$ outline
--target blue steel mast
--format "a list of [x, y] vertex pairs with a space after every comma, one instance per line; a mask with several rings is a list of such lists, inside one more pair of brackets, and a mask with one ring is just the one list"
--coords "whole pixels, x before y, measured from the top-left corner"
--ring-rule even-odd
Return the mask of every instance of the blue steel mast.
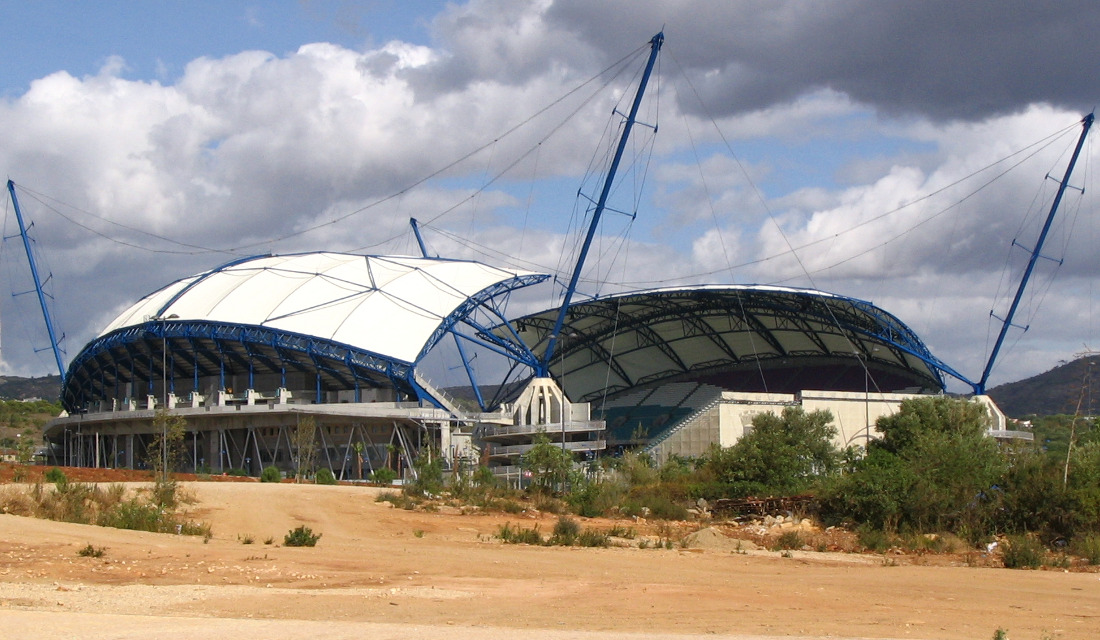
[[594, 210], [592, 220], [579, 254], [578, 259], [567, 288], [552, 332], [549, 337], [546, 350], [539, 363], [536, 373], [538, 377], [547, 377], [549, 373], [549, 365], [554, 354], [554, 350], [580, 276], [588, 252], [606, 204], [620, 162], [622, 157], [656, 59], [664, 39], [662, 31], [650, 39], [651, 51], [630, 111], [596, 206]]
[[17, 220], [22, 240], [27, 256], [36, 292], [41, 308], [58, 369], [63, 383], [66, 373], [62, 360], [59, 345], [46, 301], [39, 275], [16, 194], [14, 182], [9, 179], [7, 185], [10, 194]]
[[974, 387], [975, 394], [980, 395], [985, 394], [987, 382], [997, 356], [1005, 338], [1032, 272], [1060, 203], [1077, 160], [1094, 119], [1094, 114], [1090, 113], [1082, 119], [1083, 128], [1063, 178], [1061, 181], [1046, 220], [1025, 270], [1013, 301], [1007, 314], [980, 381]]

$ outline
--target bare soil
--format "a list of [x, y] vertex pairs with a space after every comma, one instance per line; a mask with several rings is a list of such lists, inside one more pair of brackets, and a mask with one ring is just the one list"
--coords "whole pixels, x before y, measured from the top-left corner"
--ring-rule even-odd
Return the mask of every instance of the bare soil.
[[[381, 489], [357, 486], [195, 482], [183, 486], [192, 497], [191, 516], [212, 525], [213, 538], [144, 533], [0, 515], [0, 632], [6, 638], [304, 638], [563, 638], [792, 637], [989, 639], [1001, 628], [1014, 640], [1049, 638], [1100, 638], [1100, 574], [1093, 569], [1022, 571], [999, 568], [995, 554], [869, 554], [798, 550], [787, 552], [752, 550], [749, 542], [767, 544], [778, 531], [721, 523], [668, 550], [656, 541], [681, 538], [706, 525], [579, 519], [586, 528], [632, 527], [653, 542], [650, 548], [624, 547], [589, 549], [502, 544], [495, 536], [502, 524], [552, 530], [557, 516], [541, 514], [464, 513], [450, 506], [431, 512], [403, 510], [375, 500]], [[283, 547], [283, 535], [302, 524], [323, 535], [315, 548]], [[841, 532], [806, 532], [818, 549], [838, 549], [848, 544]], [[105, 550], [102, 557], [81, 557], [77, 552], [88, 545]], [[2, 491], [23, 490], [9, 483]]]

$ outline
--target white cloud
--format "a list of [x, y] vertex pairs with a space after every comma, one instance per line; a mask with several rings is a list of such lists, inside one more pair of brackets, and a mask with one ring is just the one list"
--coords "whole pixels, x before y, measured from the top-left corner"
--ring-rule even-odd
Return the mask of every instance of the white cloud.
[[[1065, 141], [969, 200], [962, 199], [987, 177], [951, 189], [949, 185], [1049, 132], [1070, 126], [1078, 116], [1056, 99], [961, 120], [942, 120], [943, 114], [970, 112], [953, 93], [929, 116], [901, 116], [877, 91], [844, 90], [844, 82], [767, 75], [776, 70], [728, 39], [730, 24], [766, 25], [760, 33], [786, 29], [784, 57], [803, 55], [793, 34], [816, 29], [787, 4], [748, 20], [711, 7], [699, 14], [699, 5], [640, 3], [641, 17], [627, 19], [612, 38], [592, 34], [587, 19], [606, 10], [577, 3], [478, 1], [449, 6], [432, 24], [438, 42], [429, 47], [394, 41], [361, 51], [326, 43], [305, 44], [286, 56], [257, 51], [194, 59], [173, 82], [123, 79], [124, 60], [112, 59], [95, 75], [77, 78], [61, 71], [36, 80], [25, 94], [0, 102], [0, 124], [6, 133], [0, 161], [15, 182], [68, 204], [50, 206], [97, 232], [156, 252], [108, 242], [33, 202], [23, 203], [39, 222], [35, 232], [56, 270], [59, 324], [68, 330], [70, 356], [118, 309], [170, 281], [216, 265], [231, 256], [200, 248], [237, 249], [243, 253], [319, 249], [417, 253], [406, 222], [412, 216], [453, 234], [426, 232], [433, 248], [444, 255], [535, 269], [571, 269], [570, 199], [605, 138], [612, 109], [631, 95], [623, 77], [589, 101], [602, 77], [539, 115], [539, 111], [617, 58], [645, 41], [669, 14], [669, 59], [650, 92], [662, 102], [642, 120], [660, 123], [653, 165], [635, 167], [650, 183], [631, 237], [624, 243], [613, 238], [628, 222], [612, 216], [596, 251], [584, 294], [676, 283], [778, 281], [872, 299], [916, 328], [942, 358], [970, 372], [980, 368], [988, 315], [1014, 233], [1031, 244], [1037, 216], [1022, 220], [1048, 171], [1064, 162]], [[1052, 238], [1068, 258], [1043, 307], [1063, 321], [1037, 316], [1024, 344], [1038, 345], [1000, 370], [1031, 374], [1062, 358], [1093, 334], [1090, 252], [1095, 242], [1083, 212], [1074, 228], [1061, 224]], [[766, 84], [771, 93], [701, 107], [678, 69], [683, 68], [706, 100]], [[29, 366], [5, 340], [4, 360], [16, 370]], [[479, 148], [466, 161], [407, 191], [401, 191]], [[825, 172], [813, 183], [785, 177], [802, 169]], [[552, 293], [527, 296], [530, 307], [554, 304]], [[801, 155], [836, 163], [825, 171]], [[169, 243], [130, 229], [153, 233], [191, 246]], [[529, 125], [501, 137], [535, 113]], [[303, 236], [293, 234], [339, 219]]]

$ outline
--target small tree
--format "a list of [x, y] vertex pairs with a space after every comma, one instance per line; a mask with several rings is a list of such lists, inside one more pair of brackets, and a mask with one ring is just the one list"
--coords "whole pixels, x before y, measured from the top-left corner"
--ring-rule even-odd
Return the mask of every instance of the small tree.
[[33, 461], [34, 456], [40, 434], [35, 429], [28, 427], [21, 432], [17, 440], [16, 451], [16, 461], [20, 464], [27, 465]]
[[807, 414], [801, 407], [787, 407], [780, 416], [767, 412], [756, 415], [753, 420], [753, 429], [732, 446], [727, 448], [713, 447], [707, 457], [706, 465], [714, 478], [730, 497], [742, 497], [752, 495], [793, 495], [807, 491], [816, 481], [833, 473], [840, 465], [840, 452], [832, 442], [837, 430], [831, 425], [833, 418], [829, 411], [815, 411]]
[[552, 491], [556, 488], [563, 489], [572, 466], [572, 455], [558, 444], [552, 443], [544, 430], [535, 435], [533, 447], [522, 457], [522, 466], [531, 473], [534, 486], [545, 491]]
[[168, 507], [175, 506], [175, 482], [171, 476], [172, 471], [177, 467], [182, 459], [184, 450], [183, 444], [186, 432], [186, 419], [181, 415], [162, 408], [156, 411], [153, 422], [154, 434], [146, 454], [146, 461], [154, 474], [154, 500], [158, 505]]
[[357, 479], [363, 479], [363, 453], [365, 449], [365, 444], [361, 441], [357, 441], [351, 445], [356, 454], [357, 470]]
[[408, 487], [410, 492], [421, 495], [439, 495], [443, 489], [443, 463], [442, 458], [438, 451], [434, 450], [430, 446], [425, 446], [420, 450], [415, 463], [416, 477], [413, 483]]
[[868, 454], [851, 472], [833, 484], [827, 492], [826, 508], [837, 516], [864, 519], [875, 526], [894, 525], [918, 531], [950, 530], [969, 536], [973, 542], [981, 539], [993, 526], [992, 516], [999, 491], [993, 487], [1004, 478], [1006, 463], [994, 440], [985, 435], [990, 423], [983, 405], [965, 400], [936, 396], [905, 400], [896, 414], [879, 418], [876, 427], [884, 438], [869, 443]]
[[298, 456], [297, 479], [299, 483], [304, 479], [312, 476], [315, 464], [317, 451], [316, 442], [317, 427], [314, 418], [310, 416], [305, 416], [300, 419], [295, 432], [295, 444]]

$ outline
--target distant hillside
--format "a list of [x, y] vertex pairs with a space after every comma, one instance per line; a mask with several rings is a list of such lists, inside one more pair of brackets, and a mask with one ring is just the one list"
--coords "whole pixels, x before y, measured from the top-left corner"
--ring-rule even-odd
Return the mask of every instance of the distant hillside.
[[60, 394], [60, 375], [49, 375], [48, 376], [27, 378], [15, 376], [0, 376], [0, 398], [21, 400], [29, 398], [39, 398], [53, 402], [58, 401]]
[[[1008, 416], [1016, 418], [1029, 415], [1075, 414], [1080, 400], [1081, 415], [1094, 415], [1100, 408], [1100, 366], [1100, 356], [1088, 356], [1059, 366], [1039, 375], [1020, 381], [1000, 385], [989, 390], [988, 394]], [[1096, 378], [1095, 394], [1091, 383], [1093, 374]]]

